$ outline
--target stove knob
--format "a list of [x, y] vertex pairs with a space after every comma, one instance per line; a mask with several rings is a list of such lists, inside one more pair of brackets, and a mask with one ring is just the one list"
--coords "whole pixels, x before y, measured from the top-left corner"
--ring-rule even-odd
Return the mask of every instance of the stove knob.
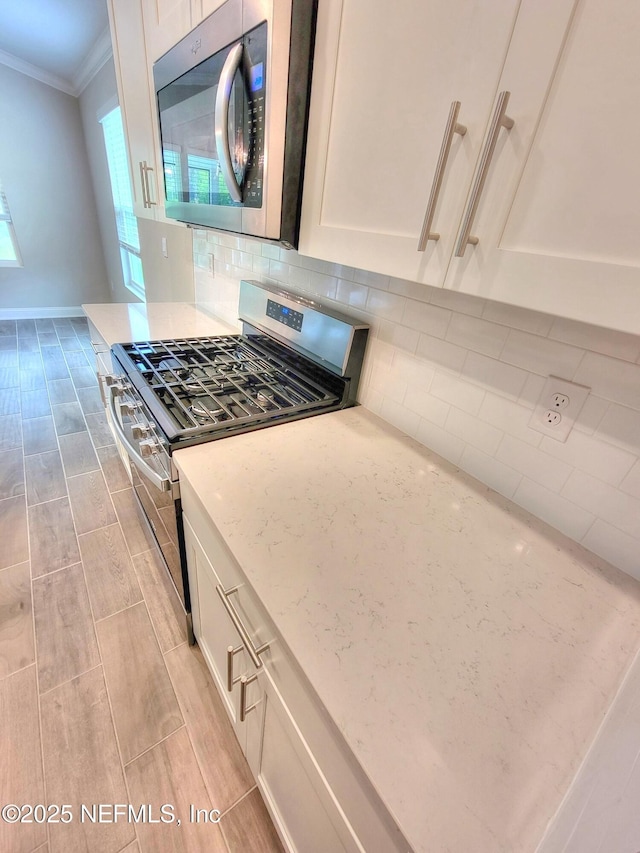
[[134, 424], [132, 427], [132, 435], [134, 439], [145, 439], [149, 432], [148, 428], [143, 424]]
[[110, 384], [111, 394], [115, 397], [119, 396], [123, 396], [127, 389], [123, 382], [114, 382]]
[[105, 375], [104, 380], [105, 378], [106, 385], [110, 387], [121, 382], [125, 378], [123, 374], [118, 376], [114, 375]]
[[147, 439], [139, 442], [140, 454], [143, 458], [147, 458], [151, 456], [156, 452], [157, 444], [153, 439]]
[[139, 407], [139, 405], [132, 403], [123, 403], [118, 406], [121, 416], [132, 416]]

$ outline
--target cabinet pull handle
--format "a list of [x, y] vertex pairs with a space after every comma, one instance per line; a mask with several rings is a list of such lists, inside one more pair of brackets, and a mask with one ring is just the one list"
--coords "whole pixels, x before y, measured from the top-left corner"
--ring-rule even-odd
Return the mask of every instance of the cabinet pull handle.
[[232, 603], [229, 599], [231, 595], [239, 590], [240, 585], [238, 585], [226, 590], [220, 585], [216, 585], [216, 590], [228, 615], [239, 634], [243, 644], [253, 663], [256, 668], [262, 667], [262, 662], [259, 656], [265, 652], [269, 647], [270, 643], [265, 643], [258, 647], [255, 646], [249, 635]]
[[418, 243], [417, 252], [424, 252], [428, 240], [438, 241], [440, 237], [439, 233], [431, 231], [435, 211], [455, 133], [465, 136], [467, 130], [466, 126], [459, 124], [457, 120], [461, 102], [453, 100], [450, 110], [440, 151], [431, 191], [427, 206], [422, 229]]
[[243, 646], [234, 647], [230, 645], [227, 649], [227, 688], [228, 692], [232, 692], [234, 685], [242, 678], [239, 676], [234, 678], [233, 671], [233, 660], [235, 655], [243, 650]]
[[243, 675], [240, 679], [240, 722], [244, 722], [247, 714], [256, 708], [260, 701], [258, 701], [246, 708], [246, 698], [247, 686], [258, 678], [257, 673], [255, 673], [249, 677]]
[[498, 139], [501, 127], [510, 130], [514, 125], [514, 120], [505, 114], [510, 96], [510, 91], [502, 91], [499, 96], [473, 185], [455, 251], [455, 257], [463, 257], [468, 244], [478, 245], [479, 238], [471, 235], [474, 220]]
[[150, 208], [156, 204], [156, 202], [151, 200], [149, 179], [148, 175], [149, 171], [154, 171], [152, 167], [148, 166], [146, 161], [139, 161], [143, 199], [143, 204], [144, 208]]

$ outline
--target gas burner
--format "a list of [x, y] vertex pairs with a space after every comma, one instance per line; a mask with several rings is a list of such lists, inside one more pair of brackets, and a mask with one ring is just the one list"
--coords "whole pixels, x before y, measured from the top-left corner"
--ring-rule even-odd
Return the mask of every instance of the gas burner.
[[256, 398], [258, 403], [263, 406], [269, 407], [274, 405], [274, 392], [269, 390], [265, 390], [263, 391], [257, 391]]
[[173, 373], [178, 379], [183, 381], [188, 379], [191, 374], [191, 370], [181, 361], [178, 358], [170, 357], [159, 362], [157, 369], [159, 371]]
[[221, 407], [219, 403], [209, 396], [202, 396], [194, 399], [191, 404], [190, 411], [199, 419], [216, 422], [219, 417], [225, 414], [225, 410]]

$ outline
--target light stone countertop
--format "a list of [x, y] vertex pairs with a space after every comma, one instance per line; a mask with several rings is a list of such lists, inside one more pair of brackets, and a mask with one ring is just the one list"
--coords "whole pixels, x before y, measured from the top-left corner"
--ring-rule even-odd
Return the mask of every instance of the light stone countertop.
[[108, 345], [136, 341], [155, 340], [189, 336], [196, 337], [200, 336], [237, 333], [238, 329], [232, 327], [227, 323], [212, 316], [191, 303], [122, 303], [88, 304], [81, 306], [87, 316]]
[[607, 564], [360, 407], [179, 450], [174, 456], [182, 479], [189, 482], [372, 783], [414, 848], [425, 853], [533, 853], [561, 800], [640, 645], [640, 583]]

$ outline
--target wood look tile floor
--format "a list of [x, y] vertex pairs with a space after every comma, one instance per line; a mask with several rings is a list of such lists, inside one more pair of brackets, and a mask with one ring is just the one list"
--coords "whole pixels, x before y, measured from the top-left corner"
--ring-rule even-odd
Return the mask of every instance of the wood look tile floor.
[[[277, 853], [281, 846], [198, 648], [188, 646], [183, 618], [164, 569], [138, 515], [133, 494], [102, 412], [85, 318], [0, 321], [0, 594], [0, 804], [34, 805], [69, 805], [74, 819], [68, 823], [0, 823], [0, 853], [162, 853], [166, 851], [219, 851], [223, 853]], [[81, 819], [82, 811], [121, 803], [149, 809], [155, 819], [162, 804], [171, 804], [182, 825]], [[187, 811], [191, 803], [198, 809], [219, 809], [223, 816], [218, 824], [189, 824]]]

